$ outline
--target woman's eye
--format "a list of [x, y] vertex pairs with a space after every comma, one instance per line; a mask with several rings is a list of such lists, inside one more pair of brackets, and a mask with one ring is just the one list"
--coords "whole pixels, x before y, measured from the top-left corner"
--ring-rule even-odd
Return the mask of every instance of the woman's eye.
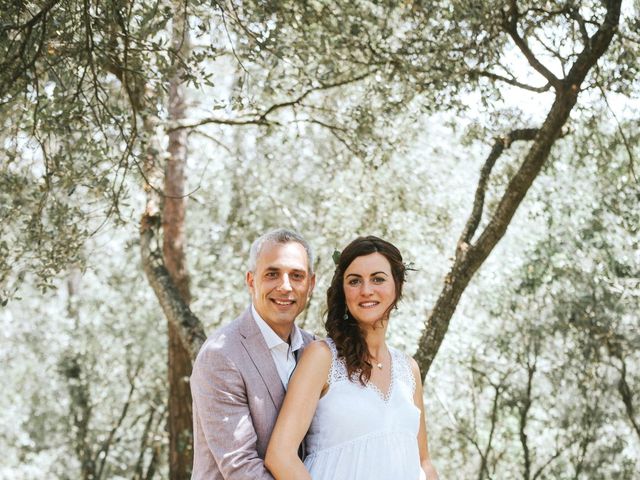
[[375, 277], [372, 279], [373, 283], [380, 284], [386, 281], [384, 277]]
[[356, 286], [360, 284], [360, 280], [358, 279], [353, 279], [348, 282], [348, 284], [351, 286]]

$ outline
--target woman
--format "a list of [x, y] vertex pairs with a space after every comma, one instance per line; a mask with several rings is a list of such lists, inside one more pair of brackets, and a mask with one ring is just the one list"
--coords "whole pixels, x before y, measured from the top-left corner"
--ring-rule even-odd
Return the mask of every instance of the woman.
[[[438, 476], [429, 458], [420, 372], [416, 362], [406, 355], [387, 346], [385, 338], [390, 315], [401, 297], [406, 268], [396, 246], [374, 236], [356, 238], [341, 254], [327, 296], [328, 310], [326, 324], [328, 339], [310, 344], [305, 350], [288, 386], [288, 391], [266, 452], [265, 464], [277, 480], [397, 480], [436, 480]], [[296, 454], [305, 434], [306, 456], [304, 464]]]

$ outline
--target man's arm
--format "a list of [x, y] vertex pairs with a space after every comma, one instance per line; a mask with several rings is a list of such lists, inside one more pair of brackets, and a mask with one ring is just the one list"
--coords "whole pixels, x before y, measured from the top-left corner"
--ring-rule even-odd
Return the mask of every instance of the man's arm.
[[232, 480], [238, 479], [273, 480], [273, 478], [264, 467], [264, 463], [257, 453], [257, 436], [249, 409], [245, 384], [235, 364], [221, 353], [213, 350], [204, 350], [198, 357], [191, 376], [191, 388], [199, 419], [209, 448], [224, 478]]

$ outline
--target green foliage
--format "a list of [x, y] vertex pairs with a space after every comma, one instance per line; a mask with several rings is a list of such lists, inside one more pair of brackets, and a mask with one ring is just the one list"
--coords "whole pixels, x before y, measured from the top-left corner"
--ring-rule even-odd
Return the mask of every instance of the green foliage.
[[[84, 273], [75, 293], [63, 284], [57, 283], [61, 290], [42, 295], [36, 290], [23, 288], [25, 299], [18, 303], [12, 302], [2, 313], [3, 336], [0, 340], [1, 359], [4, 366], [3, 383], [7, 393], [2, 400], [3, 413], [0, 419], [4, 434], [0, 444], [7, 453], [0, 468], [1, 478], [106, 478], [129, 477], [140, 469], [140, 479], [148, 468], [155, 450], [161, 454], [166, 448], [164, 425], [166, 384], [164, 332], [165, 322], [149, 290], [130, 287], [144, 282], [140, 272], [121, 268], [122, 258], [104, 252], [93, 255], [92, 270]], [[135, 256], [134, 244], [126, 248], [119, 241], [117, 246], [131, 262]], [[68, 272], [68, 282], [80, 277], [80, 271]], [[164, 467], [156, 460], [156, 469], [161, 473]]]
[[[105, 2], [13, 2], [2, 10], [0, 33], [0, 278], [3, 330], [0, 347], [8, 387], [2, 410], [4, 464], [0, 476], [75, 478], [99, 465], [95, 460], [120, 417], [131, 384], [135, 385], [131, 406], [111, 443], [102, 476], [138, 477], [155, 460], [162, 475], [167, 441], [161, 427], [165, 389], [164, 323], [137, 267], [136, 221], [142, 213], [144, 161], [164, 162], [164, 151], [145, 157], [154, 134], [164, 149], [170, 129], [167, 101], [170, 79], [178, 68], [187, 93], [189, 131], [187, 226], [194, 309], [209, 330], [232, 319], [249, 301], [242, 281], [249, 243], [272, 226], [293, 226], [310, 238], [318, 253], [318, 288], [301, 324], [321, 333], [324, 292], [333, 267], [330, 256], [358, 234], [379, 234], [395, 242], [419, 270], [410, 275], [405, 298], [391, 325], [391, 342], [411, 352], [435, 298], [469, 209], [478, 171], [494, 138], [514, 128], [539, 126], [554, 95], [519, 88], [544, 89], [546, 80], [532, 70], [503, 29], [508, 3], [391, 1]], [[505, 239], [468, 292], [427, 386], [431, 451], [444, 478], [524, 478], [521, 420], [525, 417], [531, 475], [544, 466], [542, 478], [631, 478], [638, 469], [638, 445], [619, 393], [623, 367], [632, 392], [637, 391], [638, 214], [639, 193], [633, 179], [640, 130], [633, 107], [638, 91], [638, 6], [625, 2], [619, 34], [586, 83], [568, 131]], [[580, 19], [589, 34], [602, 17], [602, 2], [519, 2], [518, 30], [555, 75], [561, 75], [585, 44]], [[527, 147], [513, 146], [494, 168], [486, 203], [490, 213]], [[59, 278], [77, 267], [85, 272], [75, 306], [49, 286], [64, 290]], [[173, 20], [187, 16], [191, 53], [179, 54], [172, 43]]]
[[[530, 216], [535, 213], [540, 232], [531, 243], [524, 232], [516, 231], [520, 247], [530, 244], [518, 259], [525, 259], [497, 287], [484, 276], [471, 309], [476, 326], [462, 338], [472, 334], [471, 361], [453, 359], [459, 373], [455, 388], [433, 386], [448, 407], [449, 421], [441, 418], [432, 423], [445, 430], [431, 435], [444, 440], [444, 451], [456, 452], [451, 463], [477, 475], [484, 455], [488, 471], [478, 478], [532, 478], [539, 472], [538, 478], [635, 478], [640, 440], [631, 420], [637, 422], [639, 369], [640, 336], [637, 331], [637, 307], [640, 296], [640, 272], [638, 234], [638, 184], [628, 180], [627, 150], [616, 138], [596, 129], [583, 129], [566, 142], [531, 198]], [[632, 391], [631, 404], [636, 410], [635, 419], [628, 412], [620, 388], [623, 379]], [[605, 159], [593, 145], [601, 142], [609, 144]], [[433, 374], [436, 382], [446, 373], [440, 368]], [[529, 474], [525, 469], [525, 457], [529, 462]], [[431, 409], [440, 412], [441, 405]]]

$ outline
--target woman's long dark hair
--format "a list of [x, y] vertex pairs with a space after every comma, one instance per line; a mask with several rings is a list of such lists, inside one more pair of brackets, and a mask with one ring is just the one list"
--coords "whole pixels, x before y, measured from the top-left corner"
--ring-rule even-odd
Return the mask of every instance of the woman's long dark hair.
[[395, 283], [395, 298], [389, 308], [384, 314], [381, 320], [383, 322], [388, 320], [391, 310], [395, 308], [402, 295], [402, 288], [405, 280], [406, 268], [399, 250], [392, 244], [375, 236], [357, 237], [341, 252], [330, 286], [327, 292], [327, 317], [325, 325], [328, 336], [335, 342], [339, 355], [345, 359], [348, 374], [351, 379], [354, 373], [358, 374], [360, 382], [364, 385], [370, 378], [372, 365], [364, 336], [356, 320], [347, 309], [343, 284], [345, 271], [357, 257], [364, 256], [377, 252], [384, 256], [390, 263], [392, 275]]

